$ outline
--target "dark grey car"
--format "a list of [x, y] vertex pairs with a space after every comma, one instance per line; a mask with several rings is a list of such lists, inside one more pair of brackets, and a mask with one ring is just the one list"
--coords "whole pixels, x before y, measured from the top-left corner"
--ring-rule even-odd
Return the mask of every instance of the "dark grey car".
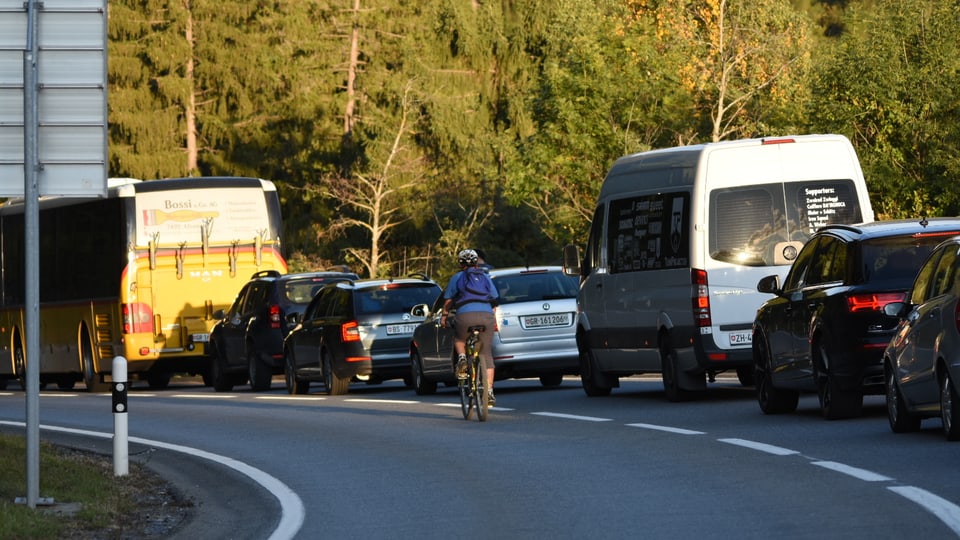
[[950, 441], [960, 440], [960, 344], [960, 237], [954, 237], [938, 246], [920, 269], [906, 302], [888, 305], [886, 311], [902, 318], [897, 331], [884, 352], [884, 365], [887, 409], [890, 428], [897, 433], [919, 430], [923, 418], [940, 418], [945, 436]]

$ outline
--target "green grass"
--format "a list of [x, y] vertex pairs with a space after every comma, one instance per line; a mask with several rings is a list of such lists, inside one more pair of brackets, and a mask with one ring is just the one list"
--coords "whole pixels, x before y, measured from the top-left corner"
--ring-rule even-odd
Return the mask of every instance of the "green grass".
[[112, 461], [109, 457], [55, 446], [45, 443], [40, 444], [39, 496], [45, 498], [53, 498], [55, 503], [81, 503], [81, 509], [73, 515], [57, 515], [40, 505], [34, 510], [23, 504], [15, 504], [16, 497], [26, 498], [26, 445], [24, 436], [0, 434], [0, 539], [45, 539], [94, 537], [101, 538], [122, 537], [125, 519], [136, 511], [136, 489], [150, 489], [149, 480], [144, 473], [131, 467], [130, 475], [120, 478], [114, 477]]

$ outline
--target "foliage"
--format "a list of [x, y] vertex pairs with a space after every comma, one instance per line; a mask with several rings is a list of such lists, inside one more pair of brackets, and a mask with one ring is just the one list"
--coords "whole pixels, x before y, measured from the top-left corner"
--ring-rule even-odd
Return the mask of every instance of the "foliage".
[[841, 132], [855, 140], [880, 215], [957, 213], [960, 200], [948, 181], [957, 173], [957, 42], [952, 37], [959, 13], [949, 0], [813, 0], [734, 2], [727, 0], [541, 0], [496, 2], [431, 0], [264, 0], [110, 0], [110, 175], [146, 178], [203, 174], [258, 176], [276, 181], [282, 198], [287, 252], [305, 265], [344, 264], [371, 275], [450, 274], [455, 252], [466, 246], [483, 247], [497, 265], [557, 262], [561, 246], [584, 238], [597, 192], [607, 167], [620, 155], [661, 147], [730, 138], [812, 132]]
[[816, 119], [815, 127], [840, 131], [851, 137], [857, 147], [879, 217], [887, 218], [948, 215], [960, 214], [960, 196], [955, 187], [960, 168], [958, 149], [960, 126], [956, 121], [960, 106], [960, 45], [956, 38], [960, 15], [955, 2], [943, 0], [925, 0], [906, 3], [893, 0], [880, 0], [873, 9], [852, 9], [848, 23], [850, 30], [818, 65], [818, 75], [814, 89], [815, 94], [828, 97], [813, 104], [811, 117]]

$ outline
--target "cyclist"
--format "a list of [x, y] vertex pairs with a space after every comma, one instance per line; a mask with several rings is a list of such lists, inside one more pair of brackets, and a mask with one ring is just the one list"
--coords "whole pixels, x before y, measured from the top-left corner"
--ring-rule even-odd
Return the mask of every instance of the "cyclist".
[[480, 334], [481, 345], [480, 356], [485, 373], [486, 389], [489, 404], [493, 405], [495, 401], [493, 386], [495, 371], [491, 352], [495, 322], [493, 308], [498, 298], [497, 290], [487, 274], [478, 266], [479, 258], [477, 252], [472, 249], [464, 249], [458, 255], [458, 260], [461, 270], [450, 279], [444, 292], [445, 301], [442, 308], [441, 325], [446, 325], [451, 308], [456, 307], [456, 313], [453, 326], [455, 333], [455, 350], [458, 355], [457, 370], [458, 378], [463, 379], [467, 378], [466, 341], [468, 328], [472, 326], [483, 325], [486, 330]]

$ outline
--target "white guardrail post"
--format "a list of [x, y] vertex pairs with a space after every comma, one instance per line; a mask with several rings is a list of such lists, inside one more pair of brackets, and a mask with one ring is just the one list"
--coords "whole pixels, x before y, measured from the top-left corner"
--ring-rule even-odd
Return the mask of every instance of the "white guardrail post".
[[127, 376], [127, 360], [122, 356], [116, 356], [112, 364], [112, 409], [114, 416], [114, 437], [113, 442], [114, 464], [114, 476], [126, 476], [129, 470], [128, 459], [128, 418], [127, 395], [128, 391]]

